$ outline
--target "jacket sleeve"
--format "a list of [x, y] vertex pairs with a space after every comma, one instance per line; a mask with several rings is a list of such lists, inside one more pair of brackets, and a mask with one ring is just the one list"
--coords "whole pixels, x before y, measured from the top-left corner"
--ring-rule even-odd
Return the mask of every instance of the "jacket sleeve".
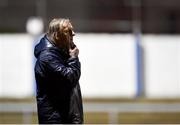
[[59, 55], [58, 56], [55, 52], [47, 51], [43, 54], [45, 56], [42, 56], [41, 61], [43, 61], [48, 69], [49, 70], [54, 74], [55, 74], [56, 77], [62, 77], [71, 83], [71, 86], [74, 86], [74, 84], [77, 84], [81, 74], [80, 67], [80, 63], [78, 57], [76, 58], [70, 58], [65, 66], [64, 62]]

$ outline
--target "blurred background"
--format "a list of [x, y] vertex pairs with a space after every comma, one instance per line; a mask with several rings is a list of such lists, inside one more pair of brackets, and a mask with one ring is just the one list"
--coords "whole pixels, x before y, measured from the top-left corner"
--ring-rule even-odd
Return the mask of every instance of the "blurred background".
[[37, 123], [37, 116], [36, 101], [35, 97], [36, 89], [33, 70], [34, 64], [36, 60], [33, 55], [33, 50], [38, 41], [46, 31], [49, 22], [54, 18], [68, 18], [72, 21], [76, 34], [74, 41], [80, 50], [80, 59], [82, 67], [82, 73], [80, 81], [83, 97], [84, 113], [85, 123], [151, 123], [180, 123], [180, 0], [27, 0], [0, 0], [0, 123]]

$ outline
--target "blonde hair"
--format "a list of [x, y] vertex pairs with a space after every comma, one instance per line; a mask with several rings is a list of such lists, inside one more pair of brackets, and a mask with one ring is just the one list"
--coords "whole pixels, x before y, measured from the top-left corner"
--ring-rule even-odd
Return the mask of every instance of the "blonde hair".
[[61, 34], [65, 32], [63, 31], [69, 26], [67, 25], [71, 24], [70, 20], [69, 19], [61, 18], [54, 18], [49, 24], [47, 35], [48, 33], [48, 35], [53, 37], [53, 38], [57, 36], [59, 35], [57, 34]]

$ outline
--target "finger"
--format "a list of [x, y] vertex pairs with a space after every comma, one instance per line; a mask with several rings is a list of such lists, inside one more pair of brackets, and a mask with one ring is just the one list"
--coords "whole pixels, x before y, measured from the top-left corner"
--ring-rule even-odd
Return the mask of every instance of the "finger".
[[77, 47], [76, 47], [73, 49], [72, 50], [70, 47], [69, 52], [72, 52], [76, 51]]

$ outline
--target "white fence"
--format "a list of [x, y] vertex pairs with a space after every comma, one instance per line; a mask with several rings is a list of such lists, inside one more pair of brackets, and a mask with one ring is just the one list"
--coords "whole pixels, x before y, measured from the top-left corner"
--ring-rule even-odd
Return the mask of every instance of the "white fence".
[[[138, 72], [136, 66], [136, 60], [137, 56], [135, 48], [135, 39], [133, 35], [129, 34], [77, 34], [74, 39], [74, 41], [80, 49], [80, 55], [79, 55], [82, 66], [82, 75], [80, 81], [82, 92], [84, 97], [126, 97], [131, 98], [136, 96], [137, 90], [137, 82], [136, 78]], [[141, 43], [143, 50], [143, 63], [142, 67], [144, 71], [144, 79], [145, 93], [147, 97], [152, 98], [171, 98], [180, 97], [180, 50], [180, 36], [164, 36], [146, 35], [142, 37]], [[30, 96], [34, 95], [35, 87], [33, 71], [33, 65], [34, 61], [33, 56], [34, 38], [26, 34], [1, 34], [0, 37], [0, 97], [23, 97]]]

